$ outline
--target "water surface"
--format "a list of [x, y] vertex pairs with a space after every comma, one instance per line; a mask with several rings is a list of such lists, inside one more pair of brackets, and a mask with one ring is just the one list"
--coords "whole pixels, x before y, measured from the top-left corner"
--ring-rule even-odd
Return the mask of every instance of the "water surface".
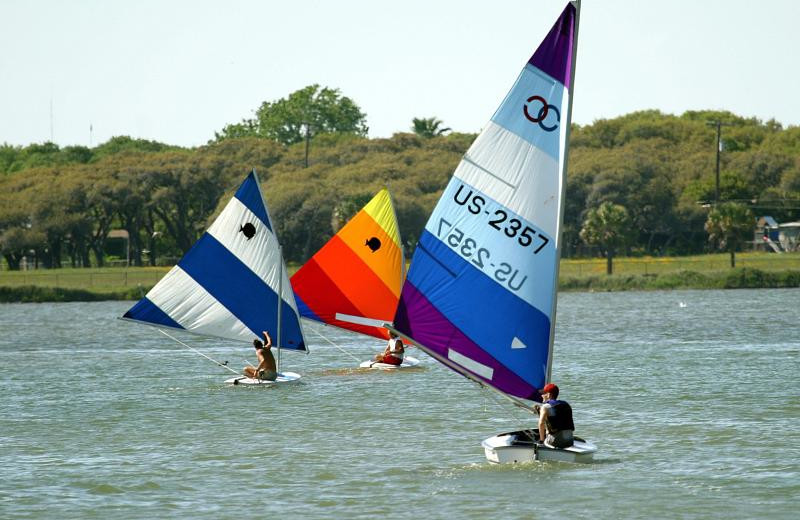
[[[302, 373], [302, 383], [278, 388], [225, 387], [226, 371], [147, 327], [116, 320], [131, 304], [124, 302], [0, 305], [0, 359], [3, 369], [0, 403], [0, 518], [376, 518], [720, 518], [794, 518], [800, 489], [800, 446], [794, 437], [800, 426], [800, 290], [780, 290], [570, 293], [560, 295], [553, 375], [574, 410], [578, 432], [601, 448], [593, 465], [555, 463], [501, 466], [487, 464], [480, 446], [482, 438], [535, 423], [533, 419], [418, 352], [423, 368], [399, 372], [360, 371], [352, 368], [381, 349], [381, 343], [330, 328], [306, 326], [311, 355], [283, 352], [283, 368]], [[182, 335], [180, 340], [238, 369], [254, 358], [250, 346]], [[342, 347], [346, 355], [318, 337], [317, 330]]]

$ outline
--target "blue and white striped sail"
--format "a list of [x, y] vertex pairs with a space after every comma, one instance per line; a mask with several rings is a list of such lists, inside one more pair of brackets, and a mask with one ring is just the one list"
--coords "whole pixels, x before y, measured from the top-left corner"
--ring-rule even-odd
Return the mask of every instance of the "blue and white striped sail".
[[[162, 327], [184, 330], [203, 335], [250, 342], [267, 330], [277, 342], [278, 303], [281, 307], [280, 348], [307, 350], [292, 289], [286, 271], [280, 248], [254, 170], [245, 180], [219, 216], [189, 251], [123, 318]], [[279, 286], [282, 295], [278, 299]]]
[[550, 369], [564, 193], [568, 131], [577, 25], [577, 7], [570, 2], [525, 66], [508, 94], [460, 162], [425, 227], [414, 253], [394, 322], [397, 329], [450, 368], [513, 397], [538, 401]]

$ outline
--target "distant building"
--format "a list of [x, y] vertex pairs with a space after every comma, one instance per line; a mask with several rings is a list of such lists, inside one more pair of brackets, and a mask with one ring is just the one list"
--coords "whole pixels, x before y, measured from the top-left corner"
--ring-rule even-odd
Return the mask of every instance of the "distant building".
[[790, 222], [779, 225], [778, 241], [784, 251], [800, 251], [800, 222]]
[[780, 246], [777, 243], [779, 236], [779, 224], [770, 216], [762, 216], [757, 219], [753, 242], [754, 246], [754, 250], [758, 251], [781, 252]]
[[757, 219], [753, 242], [754, 246], [754, 250], [762, 250], [770, 252], [800, 251], [800, 222], [793, 222], [778, 224], [771, 216], [762, 216]]

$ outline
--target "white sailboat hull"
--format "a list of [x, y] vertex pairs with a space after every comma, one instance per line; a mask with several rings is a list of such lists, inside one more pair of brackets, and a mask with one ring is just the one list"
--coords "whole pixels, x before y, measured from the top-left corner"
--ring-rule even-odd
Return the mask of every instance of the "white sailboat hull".
[[226, 380], [224, 383], [236, 385], [274, 385], [284, 383], [289, 383], [298, 381], [301, 377], [300, 374], [292, 372], [281, 372], [275, 381], [255, 379], [242, 376], [234, 377]]
[[359, 368], [388, 370], [394, 370], [414, 367], [419, 364], [419, 360], [410, 356], [405, 356], [403, 362], [400, 366], [385, 363], [381, 363], [373, 361], [365, 361], [359, 364]]
[[482, 443], [488, 462], [499, 464], [532, 462], [537, 461], [551, 461], [577, 463], [584, 463], [591, 462], [597, 447], [591, 443], [576, 437], [573, 446], [562, 449], [548, 447], [540, 443], [532, 441], [528, 432], [516, 431], [496, 435], [486, 439]]

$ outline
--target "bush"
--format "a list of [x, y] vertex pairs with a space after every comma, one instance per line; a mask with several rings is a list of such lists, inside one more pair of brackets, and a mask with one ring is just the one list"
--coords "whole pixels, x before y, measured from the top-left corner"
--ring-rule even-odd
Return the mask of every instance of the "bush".
[[785, 288], [800, 287], [800, 271], [784, 271], [773, 273], [776, 278], [777, 285], [775, 286]]
[[141, 296], [141, 288], [133, 287], [127, 290], [104, 293], [92, 292], [87, 290], [52, 287], [29, 286], [11, 287], [0, 286], [0, 303], [30, 303], [53, 302], [96, 301], [125, 300], [138, 300]]
[[661, 274], [653, 279], [649, 286], [651, 289], [666, 289], [689, 288], [709, 288], [714, 287], [714, 280], [703, 274], [694, 271], [686, 270], [681, 270], [676, 272]]
[[629, 275], [593, 275], [582, 277], [565, 277], [560, 280], [559, 291], [602, 291], [647, 290], [696, 289], [778, 288], [800, 287], [800, 271], [762, 271], [758, 269], [745, 267], [727, 271], [708, 274], [687, 270], [655, 275], [651, 274]]
[[742, 288], [769, 288], [776, 287], [775, 282], [775, 278], [771, 273], [767, 273], [758, 269], [752, 268], [745, 267], [734, 269], [726, 274], [724, 278], [723, 287], [727, 289]]

